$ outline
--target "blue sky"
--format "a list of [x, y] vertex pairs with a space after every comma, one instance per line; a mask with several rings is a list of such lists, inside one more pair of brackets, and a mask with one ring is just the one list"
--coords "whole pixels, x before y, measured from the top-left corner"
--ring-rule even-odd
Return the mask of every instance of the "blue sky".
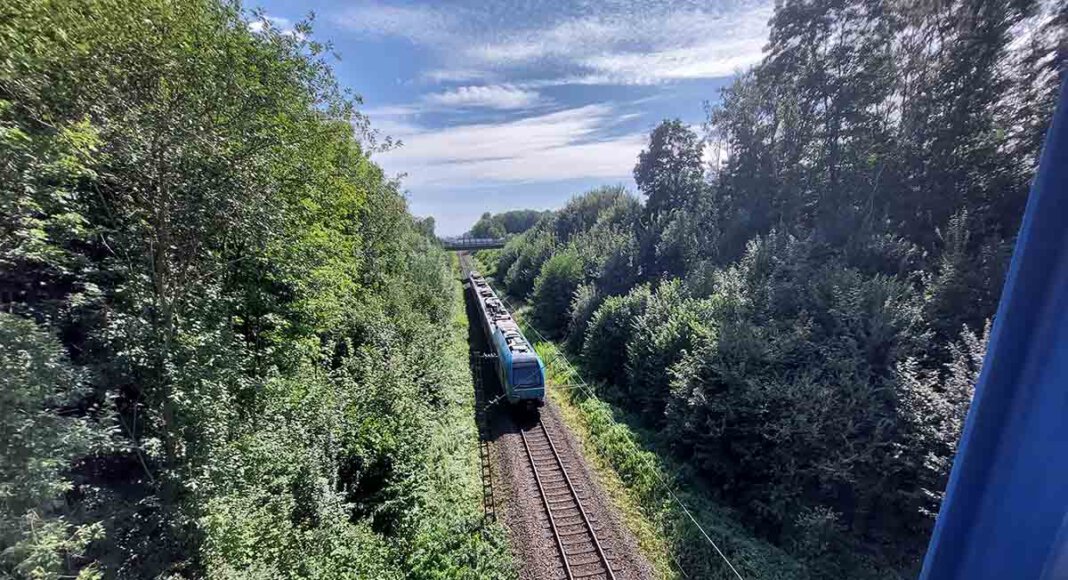
[[453, 235], [467, 230], [482, 212], [524, 208], [546, 209], [561, 207], [571, 196], [601, 184], [623, 184], [633, 189], [631, 170], [650, 130], [663, 118], [677, 118], [698, 126], [704, 119], [704, 101], [716, 101], [720, 90], [736, 74], [759, 60], [773, 6], [766, 0], [722, 0], [717, 2], [633, 0], [577, 1], [528, 0], [410, 2], [406, 1], [250, 0], [248, 8], [262, 7], [275, 27], [285, 30], [314, 11], [314, 37], [332, 42], [341, 59], [334, 64], [339, 81], [363, 97], [363, 111], [376, 129], [403, 142], [400, 147], [373, 155], [391, 176], [400, 174], [414, 215], [435, 217], [439, 235]]

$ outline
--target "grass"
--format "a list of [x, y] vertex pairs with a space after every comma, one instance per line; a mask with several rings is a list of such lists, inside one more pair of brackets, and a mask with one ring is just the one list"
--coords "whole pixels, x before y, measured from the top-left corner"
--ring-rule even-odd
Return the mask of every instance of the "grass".
[[496, 269], [490, 266], [495, 263], [500, 250], [481, 250], [469, 254], [472, 260], [474, 269], [485, 277], [492, 277]]
[[[446, 399], [433, 426], [436, 431], [430, 441], [433, 456], [441, 460], [427, 467], [425, 484], [435, 491], [431, 496], [436, 505], [428, 506], [431, 510], [464, 515], [445, 520], [452, 529], [434, 529], [413, 548], [426, 554], [423, 558], [417, 558], [423, 568], [417, 572], [440, 578], [491, 578], [497, 580], [514, 580], [518, 567], [508, 546], [507, 535], [502, 523], [482, 520], [482, 490], [473, 382], [469, 367], [468, 321], [457, 259], [454, 253], [451, 257], [455, 281], [453, 285], [455, 305], [448, 333], [447, 352], [443, 353], [450, 377], [442, 386], [441, 396]], [[459, 551], [469, 558], [468, 562], [450, 562], [441, 557]], [[441, 541], [466, 544], [466, 548], [459, 550], [454, 546], [442, 546]]]

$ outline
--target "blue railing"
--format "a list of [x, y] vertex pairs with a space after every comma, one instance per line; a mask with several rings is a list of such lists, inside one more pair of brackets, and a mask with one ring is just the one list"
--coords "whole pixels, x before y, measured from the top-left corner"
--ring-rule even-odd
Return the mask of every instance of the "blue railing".
[[1045, 144], [990, 337], [986, 356], [920, 579], [925, 580], [978, 580], [1010, 578], [1051, 580], [1068, 578], [1068, 375], [1068, 228], [1064, 227], [1068, 209], [1068, 79], [1062, 87], [1061, 101]]

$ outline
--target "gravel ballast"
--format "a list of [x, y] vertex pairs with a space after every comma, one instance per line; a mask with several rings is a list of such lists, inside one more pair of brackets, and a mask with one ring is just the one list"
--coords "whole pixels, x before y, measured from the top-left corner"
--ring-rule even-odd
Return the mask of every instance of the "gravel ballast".
[[[580, 446], [563, 421], [556, 405], [549, 400], [539, 411], [517, 411], [508, 409], [506, 403], [498, 403], [491, 414], [494, 464], [496, 511], [509, 531], [510, 541], [516, 560], [520, 563], [519, 576], [520, 580], [558, 580], [566, 577], [544, 505], [519, 430], [529, 429], [540, 419], [551, 436], [564, 465], [617, 579], [626, 580], [651, 579], [655, 577], [652, 567], [639, 552], [636, 541], [626, 528], [582, 454]], [[580, 565], [572, 570], [580, 576], [584, 570]]]

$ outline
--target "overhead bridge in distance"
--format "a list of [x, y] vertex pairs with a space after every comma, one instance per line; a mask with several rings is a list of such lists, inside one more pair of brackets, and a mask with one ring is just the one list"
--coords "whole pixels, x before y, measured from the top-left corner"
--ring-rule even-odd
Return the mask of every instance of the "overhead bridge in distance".
[[459, 237], [440, 238], [442, 245], [446, 250], [455, 251], [472, 251], [476, 250], [502, 248], [506, 244], [507, 238], [477, 238], [465, 236], [457, 236]]

